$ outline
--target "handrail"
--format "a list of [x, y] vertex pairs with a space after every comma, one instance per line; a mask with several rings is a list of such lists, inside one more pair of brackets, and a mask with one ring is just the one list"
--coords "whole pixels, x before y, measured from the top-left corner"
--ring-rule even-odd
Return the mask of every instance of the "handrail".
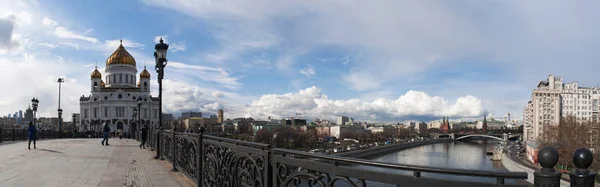
[[256, 147], [267, 148], [271, 147], [271, 145], [267, 144], [252, 142], [245, 141], [232, 139], [228, 138], [219, 137], [210, 135], [202, 135], [204, 139], [205, 138], [220, 141], [237, 144], [240, 145], [245, 145], [252, 146]]
[[352, 164], [358, 164], [370, 166], [374, 166], [387, 168], [413, 171], [426, 172], [456, 175], [474, 176], [485, 177], [519, 179], [527, 179], [527, 172], [500, 172], [494, 171], [457, 169], [424, 166], [403, 164], [396, 164], [381, 162], [352, 158], [329, 155], [314, 154], [300, 151], [284, 149], [280, 148], [272, 148], [273, 153], [284, 153], [304, 156], [323, 159], [333, 161], [337, 161]]

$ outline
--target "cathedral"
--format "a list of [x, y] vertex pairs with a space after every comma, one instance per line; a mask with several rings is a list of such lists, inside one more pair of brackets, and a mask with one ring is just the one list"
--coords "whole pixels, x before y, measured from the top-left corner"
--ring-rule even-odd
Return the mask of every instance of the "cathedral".
[[107, 123], [111, 128], [111, 132], [120, 129], [124, 132], [129, 132], [136, 126], [132, 125], [138, 122], [138, 118], [133, 111], [138, 110], [138, 102], [142, 103], [137, 113], [142, 125], [147, 125], [151, 127], [157, 126], [159, 118], [159, 98], [150, 96], [150, 73], [144, 68], [139, 75], [138, 80], [137, 68], [135, 59], [131, 56], [121, 43], [113, 54], [106, 59], [106, 65], [103, 75], [97, 68], [91, 73], [90, 84], [91, 95], [80, 97], [80, 113], [81, 123], [79, 127], [79, 131], [94, 131], [98, 132], [102, 131], [102, 124]]

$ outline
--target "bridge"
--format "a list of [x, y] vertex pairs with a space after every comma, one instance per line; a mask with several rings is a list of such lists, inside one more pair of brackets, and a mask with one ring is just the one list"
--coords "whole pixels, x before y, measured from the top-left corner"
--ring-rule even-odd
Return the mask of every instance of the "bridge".
[[508, 134], [504, 133], [506, 134], [453, 134], [454, 139], [457, 140], [461, 140], [465, 139], [478, 137], [483, 138], [488, 138], [497, 140], [501, 141], [507, 140], [509, 140], [517, 138], [521, 136], [520, 134]]
[[[369, 186], [375, 182], [406, 186], [520, 186], [515, 184], [504, 184], [505, 179], [527, 179], [528, 174], [524, 172], [482, 171], [401, 164], [393, 164], [361, 159], [320, 154], [312, 154], [307, 152], [278, 148], [271, 145], [224, 138], [203, 134], [204, 129], [200, 129], [198, 133], [184, 133], [162, 130], [149, 132], [148, 142], [151, 150], [138, 148], [138, 140], [110, 138], [110, 146], [99, 145], [100, 138], [50, 139], [39, 141], [36, 149], [27, 150], [25, 141], [18, 141], [24, 137], [23, 132], [6, 134], [2, 131], [0, 140], [5, 140], [0, 146], [0, 186], [254, 186], [259, 187], [308, 186]], [[540, 175], [546, 178], [535, 179], [536, 183], [545, 184], [553, 184], [554, 178], [548, 177], [557, 160], [552, 157], [554, 152], [546, 153], [548, 149], [542, 149], [539, 154], [548, 156], [539, 159], [545, 169]], [[488, 183], [432, 178], [430, 174], [441, 174], [459, 176], [473, 176], [495, 178], [496, 183]], [[574, 162], [579, 165], [592, 161], [590, 157], [583, 157], [585, 161]], [[392, 172], [388, 169], [399, 171], [408, 171], [413, 175], [407, 175], [400, 172]], [[12, 144], [4, 144], [10, 140], [14, 140]], [[369, 170], [361, 169], [365, 167], [374, 168]]]

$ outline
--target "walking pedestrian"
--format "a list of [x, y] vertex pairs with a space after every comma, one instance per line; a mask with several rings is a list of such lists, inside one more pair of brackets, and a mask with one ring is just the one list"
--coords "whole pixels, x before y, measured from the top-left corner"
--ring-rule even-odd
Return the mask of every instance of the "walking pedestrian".
[[36, 127], [34, 126], [32, 122], [29, 122], [28, 133], [29, 144], [28, 145], [28, 149], [31, 150], [30, 146], [32, 141], [33, 141], [34, 145], [34, 149], [38, 149], [36, 147], [37, 131]]
[[[102, 142], [101, 142], [103, 146], [106, 145], [108, 146], [109, 145], [108, 142], [108, 137], [110, 132], [110, 128], [108, 124], [106, 123], [104, 123], [103, 134], [103, 138]], [[106, 140], [106, 144], [105, 142]]]
[[140, 145], [140, 149], [141, 148], [145, 149], [146, 140], [147, 140], [148, 131], [148, 127], [146, 124], [141, 130], [141, 141], [142, 141]]

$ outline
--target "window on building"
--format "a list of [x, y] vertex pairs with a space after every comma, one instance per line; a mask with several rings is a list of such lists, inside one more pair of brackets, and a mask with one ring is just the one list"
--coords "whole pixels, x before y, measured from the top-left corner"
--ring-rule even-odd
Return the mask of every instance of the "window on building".
[[88, 118], [88, 109], [85, 109], [84, 112], [84, 118]]
[[125, 76], [125, 80], [126, 78], [125, 82], [128, 83], [129, 83], [129, 76], [127, 76], [129, 75]]
[[123, 81], [123, 79], [121, 78], [123, 78], [121, 73], [120, 75], [119, 73], [119, 83], [122, 83]]
[[94, 116], [93, 114], [94, 118], [97, 118], [97, 114], [98, 110], [97, 108], [94, 108]]
[[108, 107], [104, 107], [104, 117], [108, 117]]

